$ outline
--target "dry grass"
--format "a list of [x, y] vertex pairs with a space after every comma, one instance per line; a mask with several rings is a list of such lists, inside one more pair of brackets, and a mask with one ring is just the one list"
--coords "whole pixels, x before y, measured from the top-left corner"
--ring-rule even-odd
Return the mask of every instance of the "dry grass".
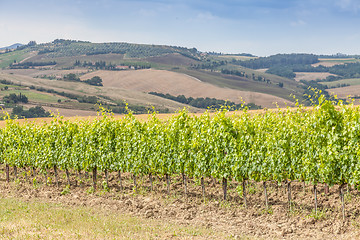
[[295, 80], [297, 81], [304, 80], [309, 81], [319, 79], [324, 79], [329, 76], [337, 76], [334, 74], [323, 72], [296, 72], [296, 75]]
[[320, 62], [313, 64], [310, 66], [316, 67], [321, 65], [325, 67], [330, 67], [341, 64], [344, 64], [344, 62], [340, 61], [336, 62], [334, 61], [330, 62], [324, 61], [320, 61]]
[[360, 85], [360, 78], [352, 78], [348, 79], [343, 79], [335, 81], [327, 82], [318, 82], [321, 84], [325, 85], [329, 87], [336, 87], [342, 84], [349, 84], [351, 86]]
[[221, 58], [229, 60], [233, 59], [245, 61], [243, 60], [250, 60], [259, 58], [257, 57], [242, 56], [240, 55], [233, 55], [229, 54], [231, 55], [221, 55], [217, 56], [217, 58]]
[[[60, 116], [71, 117], [82, 117], [93, 116], [97, 116], [97, 112], [95, 111], [86, 110], [72, 109], [56, 107], [43, 106], [43, 107], [46, 111], [50, 111], [50, 112], [55, 114], [59, 113]], [[31, 107], [35, 107], [37, 105], [26, 104], [25, 106], [29, 108]]]
[[147, 219], [117, 212], [109, 209], [101, 209], [94, 207], [66, 206], [60, 204], [46, 203], [38, 201], [25, 201], [20, 199], [10, 198], [4, 198], [0, 200], [0, 217], [1, 221], [0, 230], [0, 238], [3, 239], [171, 239], [225, 239], [225, 235], [208, 229], [197, 226], [186, 226], [176, 225], [164, 220], [152, 219]]
[[168, 54], [160, 56], [151, 57], [144, 59], [152, 63], [164, 64], [166, 65], [183, 66], [188, 66], [192, 64], [196, 64], [200, 62], [184, 56], [178, 53], [171, 53], [173, 54]]
[[321, 65], [327, 67], [331, 67], [335, 65], [338, 65], [348, 63], [352, 63], [357, 62], [360, 60], [353, 58], [320, 58], [319, 61], [321, 62], [317, 63], [311, 65], [315, 67], [316, 67]]
[[[328, 89], [328, 91], [329, 93], [337, 95], [340, 98], [347, 98], [348, 96], [355, 97], [359, 97], [360, 95], [360, 85], [356, 85], [352, 86], [338, 88]], [[356, 102], [358, 102], [357, 100]]]
[[282, 106], [284, 101], [289, 102], [281, 98], [269, 94], [231, 89], [219, 87], [208, 83], [202, 82], [195, 78], [188, 75], [164, 70], [160, 70], [146, 69], [148, 70], [126, 71], [120, 71], [116, 72], [112, 71], [98, 71], [83, 75], [81, 79], [88, 79], [94, 76], [100, 76], [103, 80], [104, 87], [113, 88], [125, 89], [136, 92], [153, 92], [168, 93], [172, 95], [184, 95], [187, 97], [207, 97], [232, 101], [236, 103], [240, 103], [242, 98], [247, 103], [254, 103], [263, 107], [275, 107], [274, 102], [278, 102]]
[[[92, 112], [87, 115], [79, 115], [63, 117], [64, 120], [75, 121], [92, 121], [95, 119], [101, 118], [97, 112]], [[29, 122], [33, 122], [39, 124], [49, 123], [53, 120], [52, 116], [47, 118], [40, 118], [24, 119], [20, 119], [14, 120], [21, 124]], [[261, 114], [268, 111], [276, 112], [280, 110], [284, 110], [284, 108], [265, 109], [251, 110], [247, 111], [252, 115]], [[162, 113], [156, 115], [158, 119], [165, 121], [177, 114], [175, 113]], [[153, 114], [140, 114], [134, 116], [141, 121], [146, 121], [151, 118], [152, 118]], [[239, 115], [244, 113], [241, 111], [231, 111], [227, 113], [228, 116], [233, 115]], [[127, 115], [123, 114], [116, 114], [112, 116], [115, 119], [120, 119]], [[6, 121], [0, 121], [0, 129], [6, 125]], [[204, 113], [189, 113], [194, 116], [199, 116]], [[304, 109], [308, 110], [312, 110], [312, 107], [305, 107]], [[294, 111], [298, 108], [289, 108]], [[210, 116], [214, 114], [214, 112], [210, 112]], [[53, 111], [53, 113], [57, 114], [57, 111]], [[73, 110], [76, 111], [78, 110]]]
[[256, 69], [255, 71], [259, 72], [264, 73], [268, 70], [268, 68], [264, 68], [262, 69]]
[[15, 69], [3, 70], [4, 73], [9, 73], [28, 76], [33, 77], [37, 77], [46, 75], [49, 76], [62, 76], [66, 75], [70, 73], [81, 74], [89, 72], [89, 70], [85, 68], [76, 69], [66, 70], [50, 68], [48, 69], [38, 68], [34, 68], [36, 69]]
[[[9, 80], [17, 84], [20, 83], [23, 85], [29, 86], [33, 85], [34, 86], [43, 87], [47, 89], [53, 89], [57, 91], [71, 93], [79, 95], [94, 95], [98, 96], [101, 95], [106, 96], [118, 101], [125, 101], [130, 104], [139, 105], [149, 105], [162, 108], [167, 108], [171, 111], [175, 111], [183, 108], [188, 105], [186, 105], [142, 92], [128, 89], [111, 87], [97, 87], [77, 82], [68, 82], [29, 77], [31, 76], [13, 74], [9, 74], [4, 72], [0, 72], [0, 79], [4, 79]], [[199, 109], [193, 108], [189, 108], [193, 111], [199, 111]]]

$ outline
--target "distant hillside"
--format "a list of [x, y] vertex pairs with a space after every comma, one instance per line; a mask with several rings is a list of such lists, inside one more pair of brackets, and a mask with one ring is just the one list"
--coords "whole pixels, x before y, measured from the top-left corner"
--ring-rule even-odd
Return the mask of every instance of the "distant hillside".
[[1, 47], [0, 50], [4, 50], [8, 49], [12, 50], [10, 49], [15, 49], [19, 47], [23, 46], [23, 44], [17, 43], [14, 44], [10, 46], [5, 47]]
[[158, 70], [144, 69], [146, 70], [128, 71], [95, 71], [81, 76], [81, 80], [89, 79], [95, 76], [100, 76], [103, 80], [104, 87], [123, 89], [127, 89], [132, 91], [147, 92], [155, 92], [174, 95], [183, 95], [187, 97], [199, 98], [200, 97], [207, 98], [205, 97], [227, 100], [237, 103], [244, 101], [247, 103], [254, 103], [263, 107], [275, 107], [275, 102], [283, 107], [287, 104], [292, 104], [289, 100], [269, 94], [252, 91], [233, 89], [220, 87], [214, 84], [203, 82], [198, 79], [187, 74], [180, 73], [163, 70]]
[[80, 41], [57, 39], [50, 43], [34, 45], [28, 47], [29, 51], [38, 51], [38, 55], [43, 55], [43, 58], [69, 57], [85, 55], [89, 56], [93, 55], [108, 54], [119, 54], [124, 55], [124, 58], [142, 58], [158, 56], [166, 54], [177, 53], [190, 58], [199, 59], [200, 56], [196, 48], [189, 49], [187, 48], [173, 46], [159, 45], [136, 44], [120, 42], [106, 43], [93, 43], [84, 41]]
[[[219, 100], [230, 100], [238, 104], [241, 98], [248, 103], [252, 103], [266, 107], [275, 107], [274, 101], [283, 106], [284, 102], [291, 105], [294, 101], [294, 97], [304, 104], [310, 103], [305, 98], [311, 94], [309, 87], [315, 87], [324, 91], [329, 87], [345, 86], [354, 83], [354, 78], [359, 78], [360, 59], [355, 57], [343, 59], [320, 59], [318, 55], [308, 54], [279, 54], [267, 57], [257, 57], [251, 54], [224, 54], [201, 52], [194, 48], [188, 48], [176, 46], [126, 43], [122, 42], [100, 43], [94, 43], [83, 41], [57, 39], [48, 43], [38, 44], [34, 41], [8, 52], [0, 54], [0, 69], [6, 74], [6, 79], [17, 78], [17, 83], [23, 83], [27, 86], [33, 85], [37, 88], [44, 87], [56, 90], [56, 94], [68, 92], [78, 95], [78, 99], [82, 99], [81, 94], [93, 97], [97, 96], [98, 101], [107, 102], [122, 108], [123, 99], [144, 111], [153, 105], [161, 111], [175, 111], [179, 107], [188, 105], [176, 103], [170, 100], [147, 94], [151, 91], [176, 96], [182, 95], [194, 98], [215, 98]], [[97, 76], [102, 78], [103, 87], [95, 87], [86, 85], [84, 81]], [[71, 83], [63, 80], [66, 74], [75, 74], [77, 79], [81, 79], [83, 82]], [[87, 111], [92, 108], [83, 104], [80, 109]], [[76, 100], [71, 99], [72, 107], [76, 105]], [[340, 82], [328, 83], [332, 81], [339, 81], [343, 79], [347, 82]], [[64, 99], [59, 105], [67, 104]], [[336, 62], [335, 66], [328, 65]]]

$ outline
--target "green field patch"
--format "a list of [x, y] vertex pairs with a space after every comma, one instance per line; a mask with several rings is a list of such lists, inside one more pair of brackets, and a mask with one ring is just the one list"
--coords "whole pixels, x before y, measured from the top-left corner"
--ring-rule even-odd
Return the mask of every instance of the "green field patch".
[[21, 87], [17, 85], [13, 85], [1, 84], [0, 82], [0, 88], [6, 88], [4, 87], [13, 88], [18, 88]]
[[32, 53], [30, 53], [25, 50], [17, 50], [19, 51], [14, 51], [0, 55], [0, 68], [4, 68], [9, 66], [12, 63], [14, 63], [14, 61], [19, 62], [30, 56], [31, 56]]
[[339, 87], [344, 86], [344, 84], [349, 86], [360, 85], [360, 78], [355, 78], [351, 79], [345, 79], [329, 82], [319, 82], [320, 84], [325, 85], [330, 88], [333, 87]]
[[19, 93], [24, 94], [27, 98], [28, 96], [29, 101], [39, 102], [44, 103], [57, 103], [59, 98], [62, 101], [67, 100], [67, 98], [60, 96], [52, 94], [41, 93], [36, 91], [27, 90], [17, 89], [13, 89], [15, 90], [0, 91], [0, 98], [2, 98], [7, 95], [14, 93], [18, 95]]
[[214, 59], [221, 59], [231, 61], [232, 59], [244, 61], [255, 59], [259, 58], [257, 57], [245, 56], [242, 55], [230, 54], [228, 55], [223, 55], [213, 56]]

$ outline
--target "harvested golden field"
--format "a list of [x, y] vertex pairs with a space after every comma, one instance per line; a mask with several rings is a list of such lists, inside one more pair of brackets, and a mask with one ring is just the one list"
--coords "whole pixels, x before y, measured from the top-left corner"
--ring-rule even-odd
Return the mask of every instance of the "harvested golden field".
[[360, 60], [353, 58], [320, 58], [319, 61], [321, 62], [317, 63], [311, 65], [315, 67], [316, 67], [321, 65], [327, 67], [331, 67], [335, 65], [338, 65], [348, 63], [352, 63], [357, 62]]
[[265, 68], [261, 69], [256, 69], [257, 72], [265, 73], [268, 69], [269, 68]]
[[[0, 79], [10, 80], [16, 84], [21, 84], [25, 86], [31, 86], [42, 87], [46, 89], [53, 89], [57, 91], [71, 93], [81, 95], [100, 96], [106, 96], [118, 101], [125, 101], [130, 104], [141, 105], [149, 105], [163, 108], [167, 108], [171, 111], [175, 111], [183, 108], [188, 105], [186, 105], [156, 96], [137, 91], [132, 90], [128, 89], [111, 87], [101, 87], [93, 86], [86, 84], [78, 82], [68, 82], [56, 80], [51, 80], [39, 78], [34, 78], [29, 76], [18, 74], [9, 74], [4, 72], [0, 72]], [[199, 111], [199, 109], [191, 107], [190, 109], [193, 111]]]
[[[58, 111], [60, 116], [63, 116], [63, 120], [76, 121], [83, 121], [85, 120], [92, 121], [95, 119], [101, 118], [100, 114], [96, 112], [67, 109], [63, 109], [56, 111], [58, 109], [47, 107], [43, 107], [47, 110], [51, 110], [55, 115]], [[47, 118], [20, 119], [15, 120], [21, 124], [28, 122], [33, 122], [38, 124], [47, 123], [51, 122], [53, 120], [52, 116]], [[173, 116], [178, 113], [160, 113], [156, 114], [157, 118], [161, 120], [167, 120]], [[146, 121], [152, 117], [152, 114], [139, 114], [134, 116], [141, 121]], [[256, 110], [249, 110], [248, 112], [251, 114], [260, 114], [266, 111], [278, 111], [278, 109], [260, 109]], [[114, 114], [113, 117], [115, 119], [120, 119], [127, 115], [123, 114]], [[227, 113], [227, 115], [231, 115], [236, 114], [234, 115], [242, 114], [242, 111], [232, 111]], [[6, 125], [6, 121], [0, 121], [0, 128]], [[204, 113], [200, 112], [195, 113], [191, 113], [192, 115], [199, 116]], [[62, 114], [62, 111], [69, 111], [70, 114], [64, 115], [66, 114]], [[85, 113], [83, 114], [75, 114], [71, 116], [71, 113], [75, 113], [77, 111], [80, 113]], [[211, 116], [214, 112], [210, 112]], [[295, 107], [291, 109], [296, 109]]]
[[320, 66], [321, 65], [325, 67], [330, 67], [341, 64], [344, 64], [344, 62], [340, 61], [321, 61], [319, 62], [311, 65], [314, 67]]
[[88, 79], [94, 76], [100, 76], [103, 80], [104, 87], [126, 89], [139, 92], [151, 92], [168, 93], [172, 95], [184, 95], [187, 97], [207, 97], [233, 101], [236, 103], [240, 103], [242, 98], [247, 103], [254, 103], [263, 107], [274, 107], [276, 101], [281, 106], [285, 106], [284, 102], [290, 105], [290, 101], [272, 95], [261, 93], [247, 91], [243, 91], [226, 88], [222, 88], [208, 83], [203, 82], [193, 77], [184, 74], [163, 70], [145, 69], [147, 70], [127, 71], [120, 71], [116, 72], [112, 71], [98, 71], [83, 75], [80, 80]]
[[329, 93], [337, 95], [340, 98], [345, 98], [349, 96], [354, 97], [359, 97], [360, 95], [360, 85], [356, 85], [352, 86], [338, 88], [328, 89], [328, 91]]
[[304, 80], [309, 81], [319, 79], [326, 79], [326, 77], [331, 76], [335, 76], [337, 75], [325, 72], [296, 72], [296, 75], [295, 80], [297, 81]]
[[[83, 111], [84, 115], [78, 114], [76, 114], [76, 110], [79, 113], [83, 112], [80, 110], [62, 109], [58, 111], [56, 111], [58, 109], [52, 109], [48, 107], [43, 107], [47, 110], [51, 110], [55, 114], [58, 112], [60, 116], [66, 115], [61, 111], [68, 111], [69, 114], [68, 113], [66, 117], [63, 117], [64, 120], [77, 121], [83, 121], [87, 120], [89, 121], [93, 121], [94, 119], [101, 118], [97, 112], [85, 111]], [[20, 123], [20, 124], [28, 122], [33, 122], [37, 124], [49, 123], [53, 120], [52, 116], [47, 118], [42, 118], [20, 119], [15, 120]], [[144, 121], [148, 120], [152, 115], [150, 114], [138, 114], [140, 115], [135, 115], [139, 120]], [[175, 114], [156, 114], [159, 119], [165, 120], [169, 118]], [[119, 119], [124, 117], [126, 115], [122, 114], [118, 114], [114, 115], [114, 119]], [[6, 125], [6, 121], [0, 121], [0, 128], [5, 126]], [[68, 116], [68, 115], [72, 115], [70, 114], [73, 113], [73, 116]], [[202, 113], [197, 113], [198, 116]], [[87, 115], [85, 114], [88, 113]]]
[[234, 59], [237, 60], [250, 60], [259, 58], [257, 57], [244, 56], [240, 55], [233, 54], [235, 55], [230, 54], [228, 55], [224, 54], [226, 55], [220, 55], [216, 57], [221, 59], [222, 58], [228, 60]]
[[[97, 116], [97, 112], [95, 111], [86, 110], [74, 109], [64, 108], [47, 106], [43, 106], [43, 107], [46, 111], [50, 111], [52, 113], [57, 114], [57, 112], [60, 116], [73, 117], [82, 117], [93, 116]], [[37, 105], [26, 104], [26, 107], [34, 107]]]
[[84, 68], [82, 69], [75, 69], [67, 70], [48, 68], [50, 69], [42, 69], [36, 68], [38, 69], [13, 69], [3, 70], [4, 73], [15, 74], [28, 76], [33, 77], [40, 77], [45, 75], [48, 76], [61, 76], [61, 77], [70, 73], [79, 74], [85, 73], [89, 72], [89, 70]]

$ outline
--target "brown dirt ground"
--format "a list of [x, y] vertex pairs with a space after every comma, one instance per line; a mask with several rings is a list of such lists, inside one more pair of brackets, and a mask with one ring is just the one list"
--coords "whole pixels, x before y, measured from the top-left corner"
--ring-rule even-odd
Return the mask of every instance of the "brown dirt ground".
[[103, 81], [104, 87], [111, 87], [143, 92], [149, 92], [153, 91], [163, 93], [168, 93], [175, 96], [184, 94], [187, 97], [207, 97], [233, 101], [236, 103], [241, 103], [241, 98], [247, 103], [254, 103], [263, 107], [275, 107], [274, 102], [278, 102], [281, 107], [284, 102], [290, 102], [272, 95], [261, 93], [236, 90], [227, 88], [223, 88], [207, 83], [201, 81], [193, 77], [184, 74], [163, 70], [145, 69], [147, 70], [125, 71], [96, 71], [82, 76], [80, 80], [85, 80], [95, 76], [100, 76]]
[[29, 171], [27, 172], [29, 180], [25, 180], [25, 171], [18, 171], [19, 179], [14, 181], [14, 176], [11, 170], [11, 184], [6, 183], [4, 166], [2, 165], [0, 171], [0, 196], [5, 197], [15, 197], [25, 199], [37, 199], [45, 202], [60, 203], [71, 206], [87, 206], [104, 209], [109, 209], [115, 212], [126, 213], [147, 218], [162, 219], [176, 224], [185, 225], [200, 226], [223, 232], [236, 239], [245, 237], [259, 239], [360, 239], [360, 192], [351, 188], [345, 195], [346, 211], [346, 220], [342, 220], [340, 202], [338, 192], [338, 186], [330, 187], [330, 194], [325, 194], [321, 185], [317, 186], [319, 190], [318, 196], [319, 212], [317, 219], [311, 212], [313, 208], [313, 201], [312, 186], [306, 185], [305, 192], [301, 183], [292, 183], [292, 211], [288, 211], [287, 196], [285, 188], [274, 183], [268, 183], [268, 193], [271, 207], [269, 213], [265, 210], [262, 184], [251, 182], [247, 184], [248, 208], [244, 207], [242, 198], [237, 191], [239, 184], [233, 181], [229, 182], [228, 193], [228, 200], [222, 200], [221, 183], [209, 179], [205, 180], [206, 198], [202, 196], [199, 180], [192, 179], [188, 180], [188, 196], [184, 196], [182, 182], [180, 176], [175, 176], [171, 179], [170, 194], [167, 193], [166, 181], [162, 178], [154, 177], [154, 191], [151, 192], [148, 177], [137, 178], [138, 189], [136, 193], [130, 174], [122, 174], [123, 189], [120, 189], [117, 174], [113, 173], [109, 174], [109, 191], [101, 189], [101, 184], [104, 180], [103, 172], [98, 174], [98, 190], [94, 193], [90, 193], [92, 183], [90, 173], [86, 179], [83, 172], [81, 184], [78, 176], [72, 173], [70, 193], [63, 195], [61, 193], [66, 183], [65, 173], [60, 172], [60, 187], [56, 188], [53, 173], [49, 172], [47, 179], [52, 181], [48, 185], [44, 184], [46, 176], [38, 173], [36, 187], [32, 182]]

